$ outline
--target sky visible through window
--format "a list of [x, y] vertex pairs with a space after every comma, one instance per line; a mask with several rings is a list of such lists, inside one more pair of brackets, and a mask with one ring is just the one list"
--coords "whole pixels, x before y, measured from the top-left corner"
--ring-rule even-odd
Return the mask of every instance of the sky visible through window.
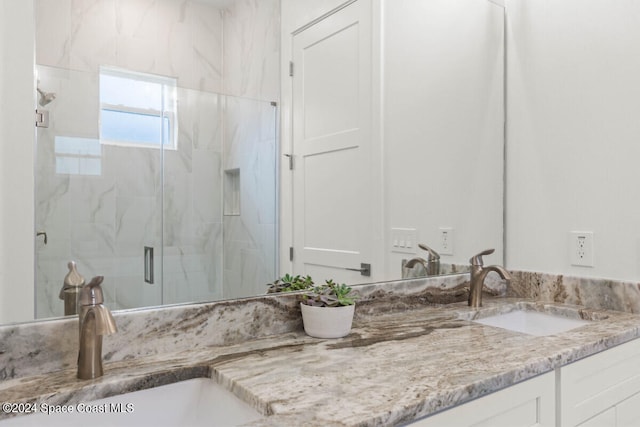
[[175, 149], [176, 122], [175, 79], [118, 70], [102, 68], [100, 72], [100, 142], [108, 144], [155, 147], [159, 148], [164, 136], [164, 148]]
[[[101, 138], [104, 140], [146, 144], [154, 144], [159, 145], [163, 132], [160, 124], [161, 118], [155, 115], [114, 110], [111, 110], [103, 108], [101, 112]], [[168, 118], [164, 118], [165, 129], [164, 134], [169, 136], [170, 127]], [[165, 144], [169, 142], [167, 137]]]

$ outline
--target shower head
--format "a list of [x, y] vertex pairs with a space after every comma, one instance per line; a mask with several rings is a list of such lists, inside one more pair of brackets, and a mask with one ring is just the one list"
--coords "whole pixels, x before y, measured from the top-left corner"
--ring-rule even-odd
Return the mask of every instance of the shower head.
[[45, 92], [43, 91], [39, 88], [37, 88], [37, 92], [39, 93], [39, 104], [44, 107], [45, 106], [51, 102], [56, 98], [56, 93], [50, 92]]

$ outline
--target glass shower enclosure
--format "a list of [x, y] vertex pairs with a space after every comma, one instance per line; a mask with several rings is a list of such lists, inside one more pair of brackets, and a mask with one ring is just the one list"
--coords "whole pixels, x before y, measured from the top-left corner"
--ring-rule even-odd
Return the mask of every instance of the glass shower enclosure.
[[47, 237], [36, 241], [36, 318], [63, 315], [63, 302], [59, 297], [69, 261], [76, 261], [79, 271], [87, 280], [96, 275], [104, 276], [105, 303], [113, 310], [176, 303], [236, 298], [264, 293], [265, 284], [276, 277], [276, 172], [277, 156], [276, 131], [277, 107], [274, 103], [182, 87], [177, 79], [115, 67], [101, 67], [94, 72], [38, 64], [36, 71], [40, 96], [38, 108], [49, 113], [48, 127], [37, 127], [36, 190], [36, 229]]

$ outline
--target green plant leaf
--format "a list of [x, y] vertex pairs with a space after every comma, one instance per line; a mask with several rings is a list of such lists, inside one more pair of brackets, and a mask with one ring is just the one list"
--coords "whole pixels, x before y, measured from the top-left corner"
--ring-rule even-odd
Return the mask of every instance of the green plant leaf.
[[344, 284], [337, 284], [331, 280], [326, 280], [325, 284], [311, 288], [303, 295], [302, 300], [303, 303], [311, 306], [332, 307], [352, 305], [355, 304], [356, 296], [351, 294], [352, 288]]

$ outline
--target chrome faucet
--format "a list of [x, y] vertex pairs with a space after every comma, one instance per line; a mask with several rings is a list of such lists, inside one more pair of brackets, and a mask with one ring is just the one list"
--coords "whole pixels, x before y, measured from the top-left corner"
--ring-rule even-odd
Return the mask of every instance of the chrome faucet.
[[117, 330], [115, 322], [111, 313], [103, 304], [104, 300], [103, 291], [101, 287], [104, 277], [102, 276], [96, 276], [87, 284], [82, 287], [80, 291], [79, 304], [79, 329], [80, 333], [77, 377], [80, 379], [91, 379], [99, 377], [103, 375], [102, 359], [102, 339], [103, 335], [114, 334]]
[[417, 245], [428, 253], [427, 258], [427, 268], [426, 268], [428, 276], [437, 275], [440, 273], [440, 255], [434, 250], [425, 245], [421, 243]]
[[482, 256], [491, 254], [496, 250], [492, 249], [487, 249], [474, 256], [470, 260], [471, 265], [470, 278], [470, 290], [468, 304], [471, 307], [482, 307], [482, 290], [486, 276], [491, 270], [499, 274], [501, 278], [507, 281], [507, 284], [511, 279], [510, 274], [501, 266], [494, 265], [483, 267], [483, 263]]
[[418, 244], [419, 247], [427, 252], [427, 259], [422, 258], [418, 257], [413, 258], [406, 262], [403, 261], [402, 268], [402, 277], [407, 278], [409, 274], [408, 270], [413, 268], [417, 264], [422, 265], [425, 271], [426, 276], [431, 276], [440, 274], [440, 255], [435, 251], [427, 246], [423, 244]]
[[59, 299], [64, 300], [64, 316], [78, 314], [78, 299], [80, 291], [85, 283], [85, 278], [78, 273], [76, 264], [74, 261], [70, 261], [67, 265], [69, 269], [68, 274], [64, 277], [63, 286], [59, 294]]

